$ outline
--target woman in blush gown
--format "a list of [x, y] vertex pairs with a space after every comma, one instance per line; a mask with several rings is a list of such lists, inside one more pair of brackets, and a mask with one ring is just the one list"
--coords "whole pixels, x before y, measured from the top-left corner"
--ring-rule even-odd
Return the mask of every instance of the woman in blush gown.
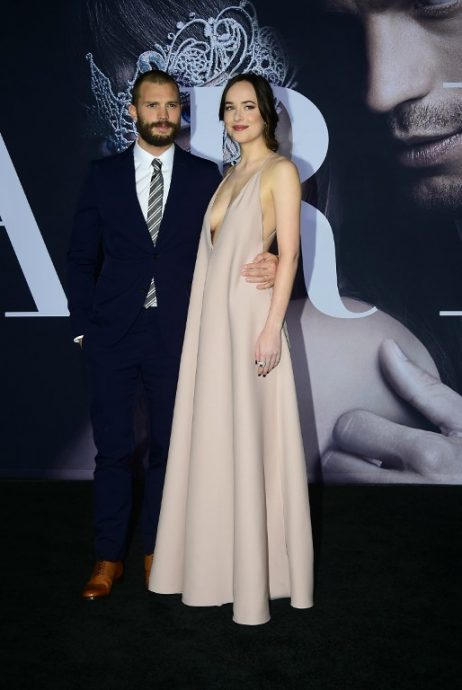
[[[283, 323], [298, 262], [301, 191], [297, 169], [289, 160], [277, 154], [275, 132], [277, 117], [271, 88], [263, 77], [248, 73], [230, 79], [224, 90], [219, 111], [229, 135], [241, 146], [241, 161], [229, 170], [211, 200], [204, 219], [193, 283], [179, 378], [165, 485], [149, 588], [158, 593], [182, 593], [183, 603], [193, 606], [210, 606], [233, 602], [233, 621], [250, 626], [269, 621], [269, 599], [289, 597], [294, 608], [312, 607], [312, 539], [305, 463], [291, 361]], [[256, 290], [241, 276], [241, 266], [270, 246], [276, 232], [280, 257], [273, 290]]]

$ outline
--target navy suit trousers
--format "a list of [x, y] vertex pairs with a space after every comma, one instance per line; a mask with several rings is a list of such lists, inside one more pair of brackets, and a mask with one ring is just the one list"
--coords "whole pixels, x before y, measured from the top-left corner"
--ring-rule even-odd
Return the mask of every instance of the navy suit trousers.
[[121, 560], [125, 557], [128, 529], [132, 513], [134, 430], [134, 413], [141, 380], [146, 396], [150, 429], [150, 448], [148, 466], [145, 475], [142, 523], [144, 553], [153, 553], [164, 480], [180, 359], [169, 352], [161, 336], [156, 308], [143, 309], [127, 334], [115, 345], [105, 346], [93, 341], [91, 335], [84, 338], [83, 347], [89, 372], [92, 399], [91, 414], [95, 444], [97, 449], [95, 473], [95, 536], [96, 558], [104, 560]]

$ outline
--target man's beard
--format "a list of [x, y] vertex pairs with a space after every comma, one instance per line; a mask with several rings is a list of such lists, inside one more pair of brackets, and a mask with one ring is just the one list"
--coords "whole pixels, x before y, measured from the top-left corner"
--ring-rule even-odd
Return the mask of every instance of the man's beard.
[[401, 178], [402, 182], [401, 193], [415, 205], [416, 209], [443, 214], [447, 214], [453, 217], [462, 214], [462, 205], [461, 176], [448, 176], [438, 175], [422, 177], [407, 173]]
[[[179, 123], [165, 122], [161, 122], [149, 123], [139, 118], [138, 119], [135, 125], [140, 136], [147, 144], [159, 147], [168, 146], [174, 142], [179, 132], [180, 128]], [[170, 132], [166, 134], [157, 134], [153, 132], [153, 128], [161, 124], [170, 126]]]
[[415, 103], [398, 105], [394, 111], [390, 113], [387, 119], [392, 134], [406, 133], [410, 134], [421, 135], [431, 132], [436, 135], [439, 134], [447, 134], [453, 131], [462, 129], [462, 103], [457, 101], [451, 103], [431, 104]]
[[[399, 177], [401, 192], [410, 199], [419, 208], [423, 210], [443, 212], [454, 214], [461, 211], [462, 205], [462, 164], [452, 169], [445, 169], [443, 164], [442, 169], [413, 169], [400, 166], [400, 173]], [[442, 136], [447, 136], [462, 131], [462, 103], [457, 102], [427, 105], [421, 103], [405, 104], [396, 108], [387, 118], [387, 122], [390, 133], [395, 141], [401, 137], [417, 136], [421, 137], [426, 136], [438, 138]]]

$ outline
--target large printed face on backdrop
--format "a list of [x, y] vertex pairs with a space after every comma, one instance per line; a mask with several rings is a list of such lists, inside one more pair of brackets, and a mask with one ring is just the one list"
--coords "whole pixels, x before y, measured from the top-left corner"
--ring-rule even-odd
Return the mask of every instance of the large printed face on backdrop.
[[413, 200], [421, 207], [458, 212], [462, 209], [462, 88], [454, 88], [456, 82], [462, 83], [462, 0], [324, 0], [326, 10], [356, 17], [363, 27], [368, 70], [365, 98], [368, 109], [384, 118], [391, 144], [390, 151], [400, 174], [400, 180]]
[[[135, 139], [136, 133], [128, 111], [133, 83], [138, 75], [152, 69], [161, 69], [174, 77], [181, 89], [182, 117], [177, 144], [188, 150], [190, 146], [190, 87], [220, 87], [236, 74], [249, 71], [262, 75], [273, 85], [295, 87], [294, 71], [281, 38], [273, 28], [259, 25], [256, 8], [245, 0], [234, 3], [223, 0], [191, 0], [186, 8], [180, 8], [176, 2], [166, 0], [160, 5], [154, 1], [132, 0], [128, 3], [121, 0], [96, 0], [88, 5], [93, 46], [98, 50], [97, 59], [88, 52], [93, 103], [88, 109], [90, 138], [99, 143], [99, 153], [105, 155], [122, 151]], [[284, 152], [290, 152], [290, 119], [283, 105], [278, 103], [279, 119], [278, 135]], [[223, 159], [225, 163], [235, 162], [239, 156], [238, 146], [231, 139], [223, 137]], [[207, 114], [211, 122], [218, 120], [218, 109]]]

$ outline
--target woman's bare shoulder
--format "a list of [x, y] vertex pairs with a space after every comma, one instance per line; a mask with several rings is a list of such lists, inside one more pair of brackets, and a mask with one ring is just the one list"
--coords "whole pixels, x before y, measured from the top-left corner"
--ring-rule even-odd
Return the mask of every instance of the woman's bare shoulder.
[[300, 180], [298, 170], [294, 163], [282, 155], [276, 154], [268, 162], [263, 171], [262, 180], [264, 189], [274, 194], [276, 193], [283, 198], [291, 197], [294, 192], [300, 188]]
[[280, 154], [276, 153], [270, 160], [267, 170], [270, 174], [277, 176], [285, 176], [289, 175], [299, 177], [298, 170], [296, 166], [291, 160], [284, 156]]

